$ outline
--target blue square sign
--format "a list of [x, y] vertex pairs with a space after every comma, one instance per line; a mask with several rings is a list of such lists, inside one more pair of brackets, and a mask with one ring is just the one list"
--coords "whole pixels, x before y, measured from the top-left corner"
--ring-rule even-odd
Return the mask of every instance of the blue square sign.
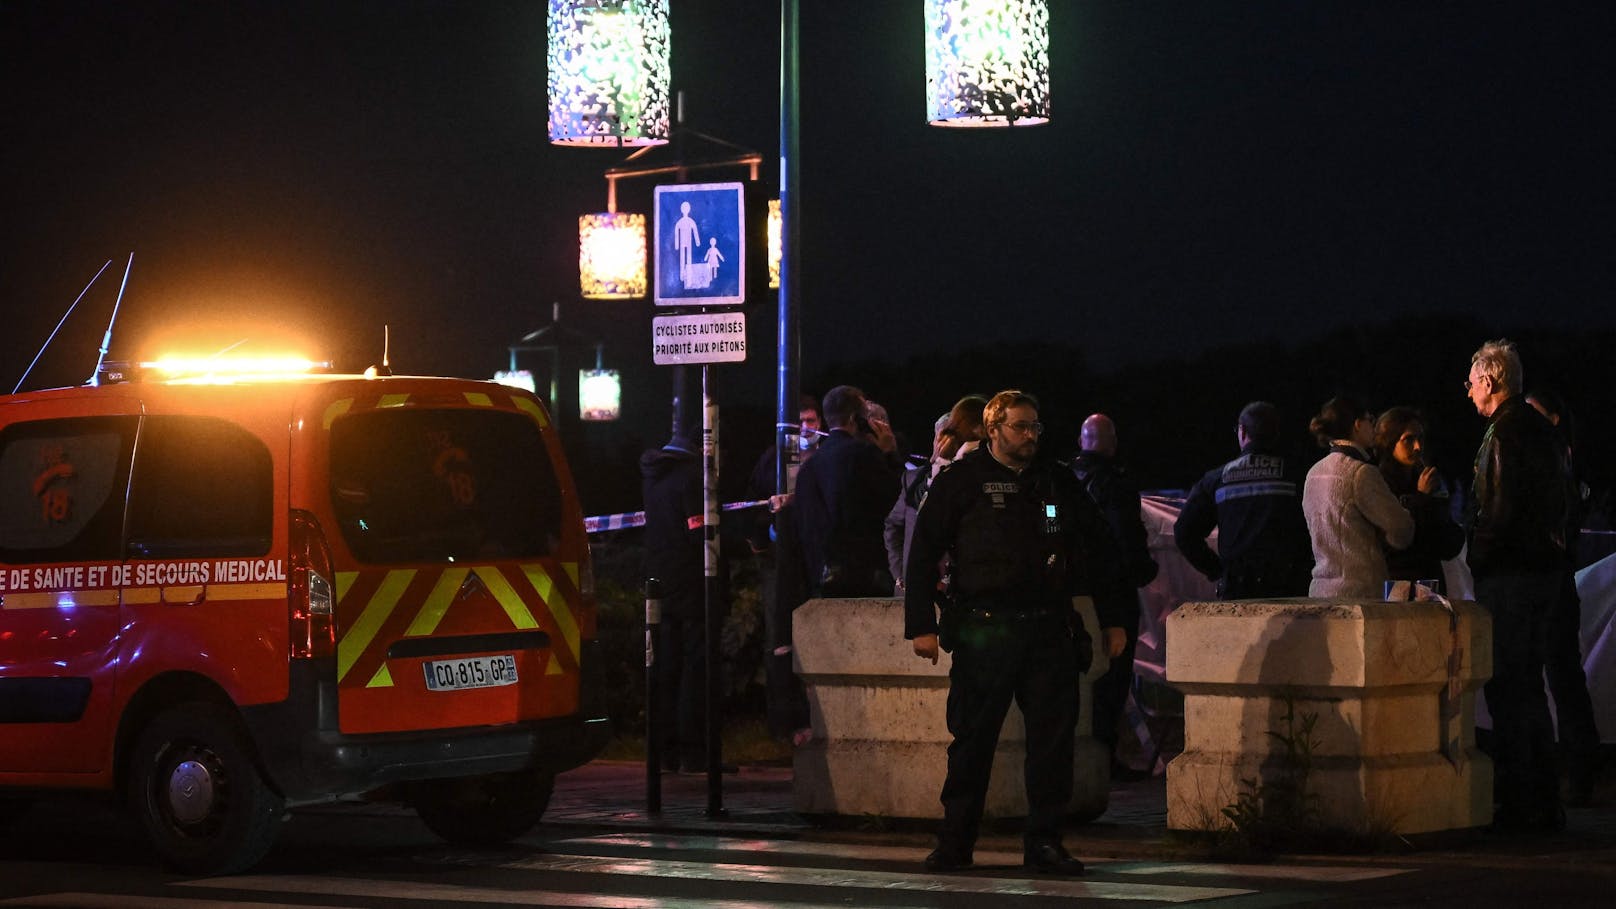
[[654, 300], [657, 305], [737, 305], [745, 302], [745, 245], [743, 183], [724, 183], [656, 186], [654, 197]]

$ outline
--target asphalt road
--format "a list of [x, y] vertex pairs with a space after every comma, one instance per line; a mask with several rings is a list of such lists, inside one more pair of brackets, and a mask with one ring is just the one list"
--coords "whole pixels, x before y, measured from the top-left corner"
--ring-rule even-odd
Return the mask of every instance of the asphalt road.
[[624, 825], [549, 823], [508, 848], [468, 849], [443, 845], [406, 811], [376, 806], [335, 806], [294, 813], [270, 857], [248, 874], [206, 880], [163, 872], [131, 822], [104, 803], [69, 800], [38, 803], [0, 837], [0, 905], [97, 909], [211, 909], [215, 907], [376, 907], [485, 906], [642, 907], [648, 909], [858, 906], [1009, 907], [1109, 905], [1255, 907], [1280, 906], [1610, 906], [1616, 878], [1608, 842], [1580, 843], [1574, 831], [1561, 838], [1512, 844], [1482, 843], [1475, 849], [1394, 856], [1296, 858], [1268, 864], [1224, 865], [1183, 853], [1151, 856], [1135, 839], [1110, 849], [1103, 838], [1079, 835], [1070, 842], [1091, 866], [1086, 878], [1063, 879], [1024, 874], [1013, 839], [1001, 837], [979, 844], [977, 870], [957, 875], [926, 875], [919, 866], [929, 844], [918, 832], [757, 832], [742, 825], [727, 836], [721, 823], [698, 832], [663, 832]]

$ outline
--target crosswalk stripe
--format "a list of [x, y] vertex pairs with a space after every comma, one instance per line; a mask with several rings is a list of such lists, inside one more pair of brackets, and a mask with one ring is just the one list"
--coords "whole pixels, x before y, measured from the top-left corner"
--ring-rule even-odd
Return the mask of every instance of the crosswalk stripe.
[[769, 865], [594, 857], [543, 856], [509, 862], [483, 856], [493, 866], [508, 870], [546, 871], [645, 876], [706, 881], [776, 884], [795, 887], [808, 886], [987, 894], [1003, 896], [1055, 896], [1121, 900], [1147, 900], [1173, 903], [1250, 894], [1256, 891], [1236, 888], [1086, 881], [1063, 878], [996, 877], [958, 874], [901, 873], [856, 869], [830, 869]]
[[[761, 855], [794, 855], [846, 859], [857, 859], [920, 863], [930, 847], [891, 846], [787, 840], [752, 839], [714, 836], [666, 834], [608, 834], [551, 841], [551, 845], [602, 845], [665, 850], [743, 851]], [[976, 850], [973, 858], [978, 865], [1021, 865], [1023, 858], [1021, 852]], [[1098, 860], [1079, 856], [1088, 865]]]
[[[777, 854], [919, 863], [930, 848], [880, 845], [653, 833], [649, 834], [609, 834], [552, 841], [553, 845], [599, 845], [668, 850], [746, 851], [764, 855]], [[1252, 865], [1221, 863], [1122, 863], [1086, 856], [1079, 856], [1091, 870], [1132, 875], [1193, 874], [1336, 883], [1358, 882], [1409, 873], [1410, 868], [1305, 865]], [[1021, 852], [977, 850], [973, 856], [978, 865], [1020, 865], [1022, 858]]]
[[1197, 874], [1336, 883], [1347, 883], [1371, 880], [1409, 873], [1412, 869], [1400, 868], [1288, 865], [1248, 865], [1205, 863], [1189, 863], [1169, 864], [1151, 863], [1108, 867], [1108, 873], [1135, 875]]
[[347, 907], [302, 903], [293, 904], [186, 898], [151, 897], [121, 894], [108, 894], [81, 892], [65, 892], [0, 900], [0, 906], [13, 907], [32, 907], [36, 909], [136, 909], [352, 909]]
[[[561, 907], [568, 909], [767, 909], [778, 904], [713, 898], [643, 897], [532, 889], [502, 889], [431, 883], [321, 877], [248, 876], [183, 882], [180, 886], [201, 887], [251, 891], [257, 890], [404, 901], [411, 900], [448, 904], [491, 903], [506, 905]], [[802, 901], [793, 896], [791, 903], [792, 909], [845, 909], [846, 902], [823, 903]], [[899, 909], [888, 904], [860, 903], [861, 909]], [[177, 900], [171, 909], [194, 909], [190, 904], [181, 906]], [[129, 905], [115, 902], [107, 907]], [[261, 904], [233, 904], [239, 906], [256, 906]], [[170, 909], [154, 906], [148, 909]]]

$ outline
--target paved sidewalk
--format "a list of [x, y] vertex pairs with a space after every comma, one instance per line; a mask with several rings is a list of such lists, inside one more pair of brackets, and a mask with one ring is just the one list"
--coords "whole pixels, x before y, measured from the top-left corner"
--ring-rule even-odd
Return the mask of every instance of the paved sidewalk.
[[[662, 810], [654, 816], [646, 812], [646, 771], [638, 762], [598, 761], [561, 775], [545, 819], [546, 826], [555, 825], [724, 836], [754, 836], [914, 844], [929, 844], [934, 823], [871, 818], [812, 819], [792, 811], [792, 770], [787, 766], [749, 765], [723, 777], [721, 817], [708, 816], [707, 776], [661, 774]], [[1359, 860], [1382, 864], [1475, 864], [1495, 867], [1517, 865], [1544, 870], [1560, 865], [1578, 868], [1597, 862], [1616, 869], [1616, 797], [1607, 789], [1593, 807], [1569, 809], [1567, 831], [1543, 836], [1503, 836], [1477, 832], [1434, 845], [1392, 844], [1404, 847], [1370, 855], [1326, 857], [1328, 861]], [[1091, 823], [1073, 827], [1065, 838], [1069, 850], [1082, 856], [1138, 860], [1178, 860], [1209, 857], [1205, 845], [1170, 833], [1166, 826], [1165, 778], [1158, 777], [1137, 782], [1119, 782], [1113, 787], [1107, 812]], [[1019, 837], [1012, 832], [984, 832], [983, 847], [1019, 849]], [[1319, 857], [1289, 855], [1282, 860], [1304, 862]]]

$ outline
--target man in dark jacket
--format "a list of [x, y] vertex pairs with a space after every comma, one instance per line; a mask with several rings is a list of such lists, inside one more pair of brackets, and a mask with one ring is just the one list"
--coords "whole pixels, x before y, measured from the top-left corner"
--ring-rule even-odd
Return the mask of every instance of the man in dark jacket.
[[[1149, 553], [1148, 538], [1142, 520], [1139, 488], [1129, 473], [1116, 458], [1117, 436], [1114, 422], [1105, 414], [1097, 413], [1086, 418], [1080, 430], [1081, 451], [1073, 464], [1074, 473], [1105, 517], [1122, 558], [1122, 565], [1127, 583], [1136, 589], [1151, 583], [1160, 569]], [[1119, 625], [1102, 629], [1105, 653], [1110, 662], [1107, 672], [1093, 683], [1093, 735], [1107, 746], [1114, 759], [1123, 707], [1132, 684], [1140, 611], [1137, 589], [1128, 598], [1128, 608]]]
[[677, 435], [662, 448], [645, 452], [640, 460], [645, 516], [644, 538], [647, 577], [660, 580], [662, 609], [656, 645], [660, 724], [658, 735], [664, 769], [699, 773], [707, 768], [706, 694], [704, 506], [701, 455], [696, 443]]
[[806, 394], [800, 397], [796, 452], [788, 461], [786, 491], [777, 490], [778, 448], [770, 444], [756, 464], [749, 480], [747, 498], [755, 500], [769, 499], [771, 508], [758, 510], [750, 519], [747, 542], [757, 561], [763, 602], [767, 725], [772, 737], [801, 744], [810, 737], [809, 709], [805, 689], [793, 669], [792, 613], [808, 596], [796, 510], [790, 494], [801, 466], [815, 453], [823, 435], [818, 401]]
[[1475, 581], [1476, 600], [1492, 617], [1493, 675], [1483, 688], [1493, 723], [1497, 826], [1508, 830], [1545, 831], [1564, 828], [1553, 729], [1542, 682], [1548, 625], [1560, 591], [1560, 573], [1564, 568], [1569, 476], [1552, 425], [1522, 397], [1522, 364], [1514, 345], [1503, 340], [1486, 342], [1474, 355], [1465, 386], [1472, 404], [1489, 422], [1476, 457], [1469, 518], [1467, 559]]
[[[1241, 456], [1205, 474], [1191, 489], [1174, 527], [1175, 544], [1192, 566], [1217, 583], [1219, 596], [1228, 599], [1307, 596], [1313, 563], [1310, 536], [1300, 504], [1305, 472], [1300, 464], [1279, 452], [1279, 415], [1274, 405], [1262, 401], [1250, 403], [1241, 411], [1236, 429]], [[1206, 540], [1215, 528], [1218, 532], [1218, 552], [1214, 553]]]
[[[1004, 391], [989, 401], [982, 414], [989, 441], [937, 475], [917, 514], [905, 582], [905, 634], [917, 655], [936, 661], [940, 647], [953, 650], [946, 720], [952, 737], [941, 799], [945, 814], [936, 849], [925, 859], [928, 870], [947, 871], [970, 867], [1001, 726], [1013, 699], [1025, 718], [1027, 820], [1024, 829], [1024, 864], [1042, 873], [1081, 874], [1084, 869], [1061, 845], [1060, 824], [1071, 801], [1078, 677], [1091, 655], [1091, 643], [1071, 602], [1075, 595], [1093, 595], [1102, 628], [1119, 624], [1131, 591], [1117, 569], [1118, 557], [1103, 517], [1065, 465], [1033, 464], [1041, 431], [1036, 402], [1021, 391]], [[939, 598], [940, 562], [945, 554], [952, 556], [949, 596]]]
[[901, 465], [896, 455], [896, 439], [886, 422], [868, 417], [865, 396], [858, 388], [843, 385], [831, 389], [823, 399], [822, 413], [830, 429], [815, 455], [802, 466], [794, 495], [807, 579], [814, 596], [889, 596], [892, 592], [892, 579], [888, 570], [883, 535], [884, 520], [901, 476]]

